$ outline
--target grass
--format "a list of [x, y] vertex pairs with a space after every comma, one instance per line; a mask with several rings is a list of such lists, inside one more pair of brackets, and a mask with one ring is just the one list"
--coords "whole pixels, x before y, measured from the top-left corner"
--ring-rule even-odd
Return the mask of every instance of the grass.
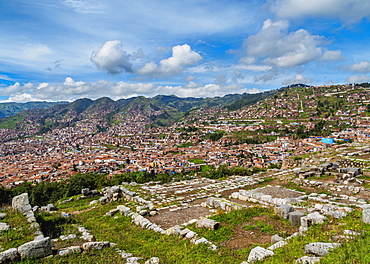
[[[225, 245], [239, 230], [252, 231], [256, 234], [262, 234], [268, 237], [274, 234], [286, 237], [294, 232], [288, 221], [277, 216], [271, 209], [263, 207], [252, 207], [227, 213], [221, 213], [210, 217], [220, 223], [220, 229], [213, 231], [197, 228], [193, 224], [188, 227], [218, 246], [219, 251], [211, 251], [206, 244], [194, 245], [188, 240], [182, 239], [177, 236], [168, 236], [138, 227], [132, 223], [130, 218], [118, 214], [114, 217], [105, 216], [105, 213], [121, 204], [128, 204], [122, 200], [104, 205], [97, 204], [93, 209], [84, 211], [89, 205], [90, 199], [84, 200], [77, 200], [61, 205], [64, 212], [81, 211], [72, 218], [62, 218], [59, 213], [50, 214], [43, 212], [38, 213], [37, 217], [44, 234], [53, 238], [73, 233], [79, 236], [76, 225], [81, 225], [88, 229], [95, 236], [97, 241], [109, 241], [117, 244], [117, 248], [121, 249], [143, 259], [140, 263], [152, 257], [159, 257], [161, 263], [210, 263], [221, 263], [228, 264], [245, 262], [251, 249], [258, 245], [266, 248], [271, 244], [261, 240], [237, 249], [231, 249]], [[322, 263], [370, 263], [370, 250], [368, 246], [370, 242], [370, 225], [362, 223], [362, 211], [355, 209], [343, 219], [335, 219], [328, 217], [324, 224], [314, 225], [306, 232], [306, 236], [299, 236], [288, 240], [289, 244], [281, 248], [274, 250], [275, 255], [257, 263], [294, 263], [296, 259], [305, 255], [304, 248], [306, 244], [313, 242], [338, 242], [343, 244], [332, 253], [323, 258]], [[114, 248], [97, 251], [93, 251], [61, 257], [57, 256], [36, 260], [24, 260], [20, 263], [127, 263]], [[7, 249], [33, 240], [33, 231], [29, 230], [29, 224], [23, 215], [11, 210], [5, 211], [8, 215], [3, 221], [16, 227], [1, 236], [1, 246]], [[58, 248], [83, 244], [80, 239], [53, 242], [53, 246]], [[346, 229], [352, 230], [362, 234], [352, 241], [337, 237]]]
[[[274, 251], [275, 255], [261, 262], [255, 262], [258, 263], [294, 263], [295, 260], [305, 255], [304, 248], [306, 244], [314, 242], [340, 242], [342, 245], [323, 258], [320, 263], [369, 263], [370, 249], [368, 246], [370, 241], [370, 225], [362, 222], [361, 210], [355, 210], [342, 219], [334, 219], [330, 218], [323, 224], [311, 226], [308, 232], [306, 232], [306, 236], [299, 236], [294, 238], [289, 241], [289, 245]], [[341, 240], [338, 236], [342, 235], [345, 228], [359, 233], [364, 231], [364, 234], [352, 240], [343, 238]]]
[[22, 113], [16, 114], [16, 115], [5, 118], [0, 121], [0, 128], [3, 129], [15, 129], [16, 124], [20, 122], [25, 119], [28, 115], [28, 114], [24, 112]]
[[34, 239], [35, 235], [33, 234], [36, 230], [30, 229], [30, 223], [27, 222], [27, 218], [22, 214], [9, 208], [8, 208], [3, 211], [8, 216], [1, 220], [1, 222], [5, 222], [12, 227], [6, 231], [1, 231], [0, 240], [0, 245], [5, 250], [19, 246]]

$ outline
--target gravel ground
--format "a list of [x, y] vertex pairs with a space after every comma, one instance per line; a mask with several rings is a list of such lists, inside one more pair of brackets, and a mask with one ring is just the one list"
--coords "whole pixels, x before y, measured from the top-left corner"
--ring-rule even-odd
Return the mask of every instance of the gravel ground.
[[187, 222], [193, 219], [197, 219], [197, 218], [206, 216], [211, 214], [208, 208], [204, 208], [204, 207], [199, 206], [197, 207], [190, 207], [185, 209], [181, 209], [176, 211], [172, 211], [160, 212], [156, 215], [149, 218], [150, 221], [160, 226], [165, 230], [176, 225], [179, 225]]
[[267, 186], [263, 188], [258, 190], [258, 191], [267, 195], [271, 195], [274, 198], [295, 198], [300, 196], [303, 195], [299, 193], [292, 190], [289, 190], [284, 188], [273, 186]]

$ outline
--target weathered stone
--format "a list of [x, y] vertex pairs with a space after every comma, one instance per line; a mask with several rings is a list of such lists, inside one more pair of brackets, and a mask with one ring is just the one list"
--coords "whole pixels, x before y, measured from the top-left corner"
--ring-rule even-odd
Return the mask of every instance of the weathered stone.
[[320, 262], [321, 258], [322, 257], [316, 257], [304, 256], [296, 260], [296, 263], [299, 264], [313, 264], [319, 262]]
[[301, 227], [307, 228], [311, 226], [313, 224], [322, 224], [326, 218], [326, 217], [321, 215], [317, 212], [316, 212], [306, 215], [308, 216], [301, 217]]
[[281, 237], [280, 236], [276, 234], [272, 236], [271, 237], [271, 244], [273, 244], [277, 242], [282, 241], [285, 239]]
[[91, 205], [93, 205], [99, 203], [99, 200], [94, 200], [89, 203]]
[[305, 215], [300, 211], [292, 211], [294, 212], [290, 212], [288, 215], [289, 220], [292, 226], [300, 226], [301, 224], [301, 218]]
[[354, 230], [344, 230], [343, 232], [345, 235], [358, 236], [361, 234], [361, 233], [353, 231]]
[[104, 205], [108, 203], [109, 201], [108, 197], [104, 196], [105, 197], [101, 197], [99, 200], [101, 205]]
[[57, 211], [58, 210], [56, 206], [52, 204], [48, 204], [47, 207], [47, 211], [51, 212], [52, 211]]
[[288, 219], [290, 211], [291, 212], [293, 212], [293, 207], [289, 205], [285, 204], [282, 204], [275, 207], [275, 212], [281, 217], [285, 219]]
[[9, 225], [6, 223], [0, 223], [0, 231], [5, 231], [10, 229], [11, 228], [10, 225]]
[[52, 250], [50, 237], [46, 237], [46, 238], [26, 243], [18, 247], [18, 251], [21, 257], [24, 258], [42, 258], [48, 256], [52, 254]]
[[40, 224], [36, 222], [33, 222], [32, 224], [31, 222], [30, 229], [36, 230], [40, 230]]
[[286, 241], [282, 240], [282, 241], [277, 242], [272, 245], [269, 247], [268, 246], [268, 250], [276, 250], [274, 249], [282, 247], [288, 244]]
[[66, 240], [75, 239], [77, 236], [74, 234], [71, 234], [67, 235], [62, 235], [59, 237], [62, 241]]
[[220, 224], [216, 221], [211, 219], [205, 218], [201, 218], [203, 219], [198, 220], [196, 224], [196, 227], [199, 228], [205, 228], [211, 230], [216, 230], [218, 229]]
[[37, 235], [34, 239], [34, 241], [36, 241], [41, 240], [45, 238], [43, 234], [41, 234]]
[[64, 248], [59, 250], [58, 252], [59, 256], [65, 256], [70, 254], [81, 253], [82, 251], [81, 247], [77, 246], [72, 246], [70, 247]]
[[91, 192], [89, 188], [85, 188], [81, 190], [81, 193], [85, 196], [87, 196], [91, 194]]
[[4, 213], [0, 213], [0, 219], [2, 219], [6, 217], [8, 215]]
[[269, 256], [273, 256], [274, 254], [274, 252], [263, 248], [258, 246], [254, 248], [253, 248], [250, 253], [247, 261], [248, 263], [251, 262], [258, 260], [261, 260]]
[[148, 210], [142, 210], [138, 212], [140, 213], [139, 214], [142, 216], [144, 216], [148, 214]]
[[89, 233], [87, 232], [83, 232], [81, 237], [79, 237], [85, 241], [92, 242], [96, 241], [95, 240], [95, 237]]
[[12, 262], [17, 261], [20, 259], [20, 256], [17, 249], [16, 248], [13, 248], [9, 249], [0, 253], [0, 263]]
[[94, 249], [100, 250], [104, 248], [108, 248], [110, 247], [110, 243], [106, 241], [102, 242], [87, 242], [82, 245], [82, 248], [87, 251]]
[[141, 258], [138, 257], [130, 257], [125, 260], [127, 261], [126, 264], [141, 264], [137, 261], [141, 259]]
[[31, 223], [36, 222], [37, 222], [37, 220], [35, 216], [33, 211], [32, 210], [30, 211], [25, 212], [27, 213], [23, 213], [26, 215], [27, 219], [27, 221]]
[[122, 258], [126, 258], [125, 259], [133, 256], [133, 254], [125, 252], [126, 251], [122, 250], [121, 253]]
[[210, 243], [208, 240], [202, 237], [202, 238], [199, 239], [194, 242], [194, 244], [206, 243]]
[[159, 264], [160, 262], [159, 258], [157, 257], [153, 257], [151, 258], [144, 263], [146, 264]]
[[362, 215], [363, 217], [363, 222], [366, 223], [370, 223], [370, 208], [367, 208], [363, 209]]
[[106, 213], [106, 215], [111, 216], [111, 217], [116, 214], [119, 210], [117, 209], [112, 209]]
[[305, 253], [308, 254], [313, 254], [317, 256], [323, 256], [329, 253], [329, 249], [330, 250], [335, 248], [341, 245], [338, 243], [328, 243], [316, 242], [314, 243], [310, 243], [305, 246]]
[[12, 202], [12, 208], [16, 210], [17, 210], [22, 213], [32, 210], [32, 208], [29, 202], [28, 193], [23, 193], [23, 194], [13, 197]]
[[196, 235], [196, 233], [192, 231], [190, 231], [184, 236], [188, 239], [191, 239], [195, 237]]
[[122, 215], [126, 215], [130, 210], [130, 208], [123, 205], [118, 205], [117, 208], [120, 212]]
[[179, 234], [181, 238], [182, 237], [185, 237], [188, 232], [189, 232], [191, 231], [187, 228], [186, 228], [182, 230], [181, 230]]

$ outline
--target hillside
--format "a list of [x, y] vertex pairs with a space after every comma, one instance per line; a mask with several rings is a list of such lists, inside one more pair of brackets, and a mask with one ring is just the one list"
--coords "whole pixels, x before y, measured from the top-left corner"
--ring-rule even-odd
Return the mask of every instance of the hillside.
[[43, 110], [39, 109], [32, 109], [15, 114], [6, 118], [0, 119], [0, 128], [14, 129], [21, 132], [22, 136], [29, 135], [40, 134], [56, 128], [75, 126], [77, 121], [86, 121], [99, 123], [99, 127], [103, 130], [107, 127], [127, 119], [134, 119], [143, 121], [149, 126], [170, 126], [179, 120], [189, 111], [202, 108], [221, 108], [231, 104], [238, 100], [244, 100], [242, 106], [248, 105], [257, 101], [269, 94], [274, 94], [270, 92], [260, 96], [248, 94], [238, 95], [240, 94], [227, 95], [223, 97], [207, 98], [182, 98], [175, 96], [169, 96], [159, 95], [152, 98], [147, 98], [142, 96], [115, 101], [106, 97], [95, 100], [87, 99], [79, 99], [71, 103], [62, 103]]
[[35, 109], [45, 109], [53, 106], [59, 104], [63, 104], [67, 102], [36, 102], [18, 103], [10, 102], [8, 103], [0, 103], [0, 119], [2, 119], [11, 116], [23, 111]]

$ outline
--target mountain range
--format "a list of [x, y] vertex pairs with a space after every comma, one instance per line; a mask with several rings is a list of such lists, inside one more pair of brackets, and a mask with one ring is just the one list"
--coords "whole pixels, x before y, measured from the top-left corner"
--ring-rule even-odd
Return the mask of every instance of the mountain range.
[[122, 99], [115, 101], [107, 97], [100, 98], [95, 100], [84, 98], [70, 103], [66, 102], [56, 102], [52, 103], [42, 102], [37, 102], [21, 104], [13, 103], [1, 103], [0, 106], [1, 113], [0, 128], [5, 128], [19, 130], [27, 130], [27, 124], [32, 124], [37, 126], [40, 132], [44, 132], [51, 129], [70, 126], [73, 126], [76, 121], [85, 120], [92, 120], [98, 118], [105, 121], [108, 125], [112, 125], [115, 121], [114, 116], [118, 114], [125, 116], [143, 116], [149, 124], [160, 126], [169, 126], [181, 119], [188, 112], [196, 109], [205, 108], [223, 108], [229, 110], [237, 110], [257, 102], [277, 93], [280, 89], [254, 94], [230, 94], [222, 97], [206, 98], [197, 98], [191, 97], [185, 98], [181, 98], [174, 95], [158, 95], [152, 98], [141, 96], [126, 99]]

